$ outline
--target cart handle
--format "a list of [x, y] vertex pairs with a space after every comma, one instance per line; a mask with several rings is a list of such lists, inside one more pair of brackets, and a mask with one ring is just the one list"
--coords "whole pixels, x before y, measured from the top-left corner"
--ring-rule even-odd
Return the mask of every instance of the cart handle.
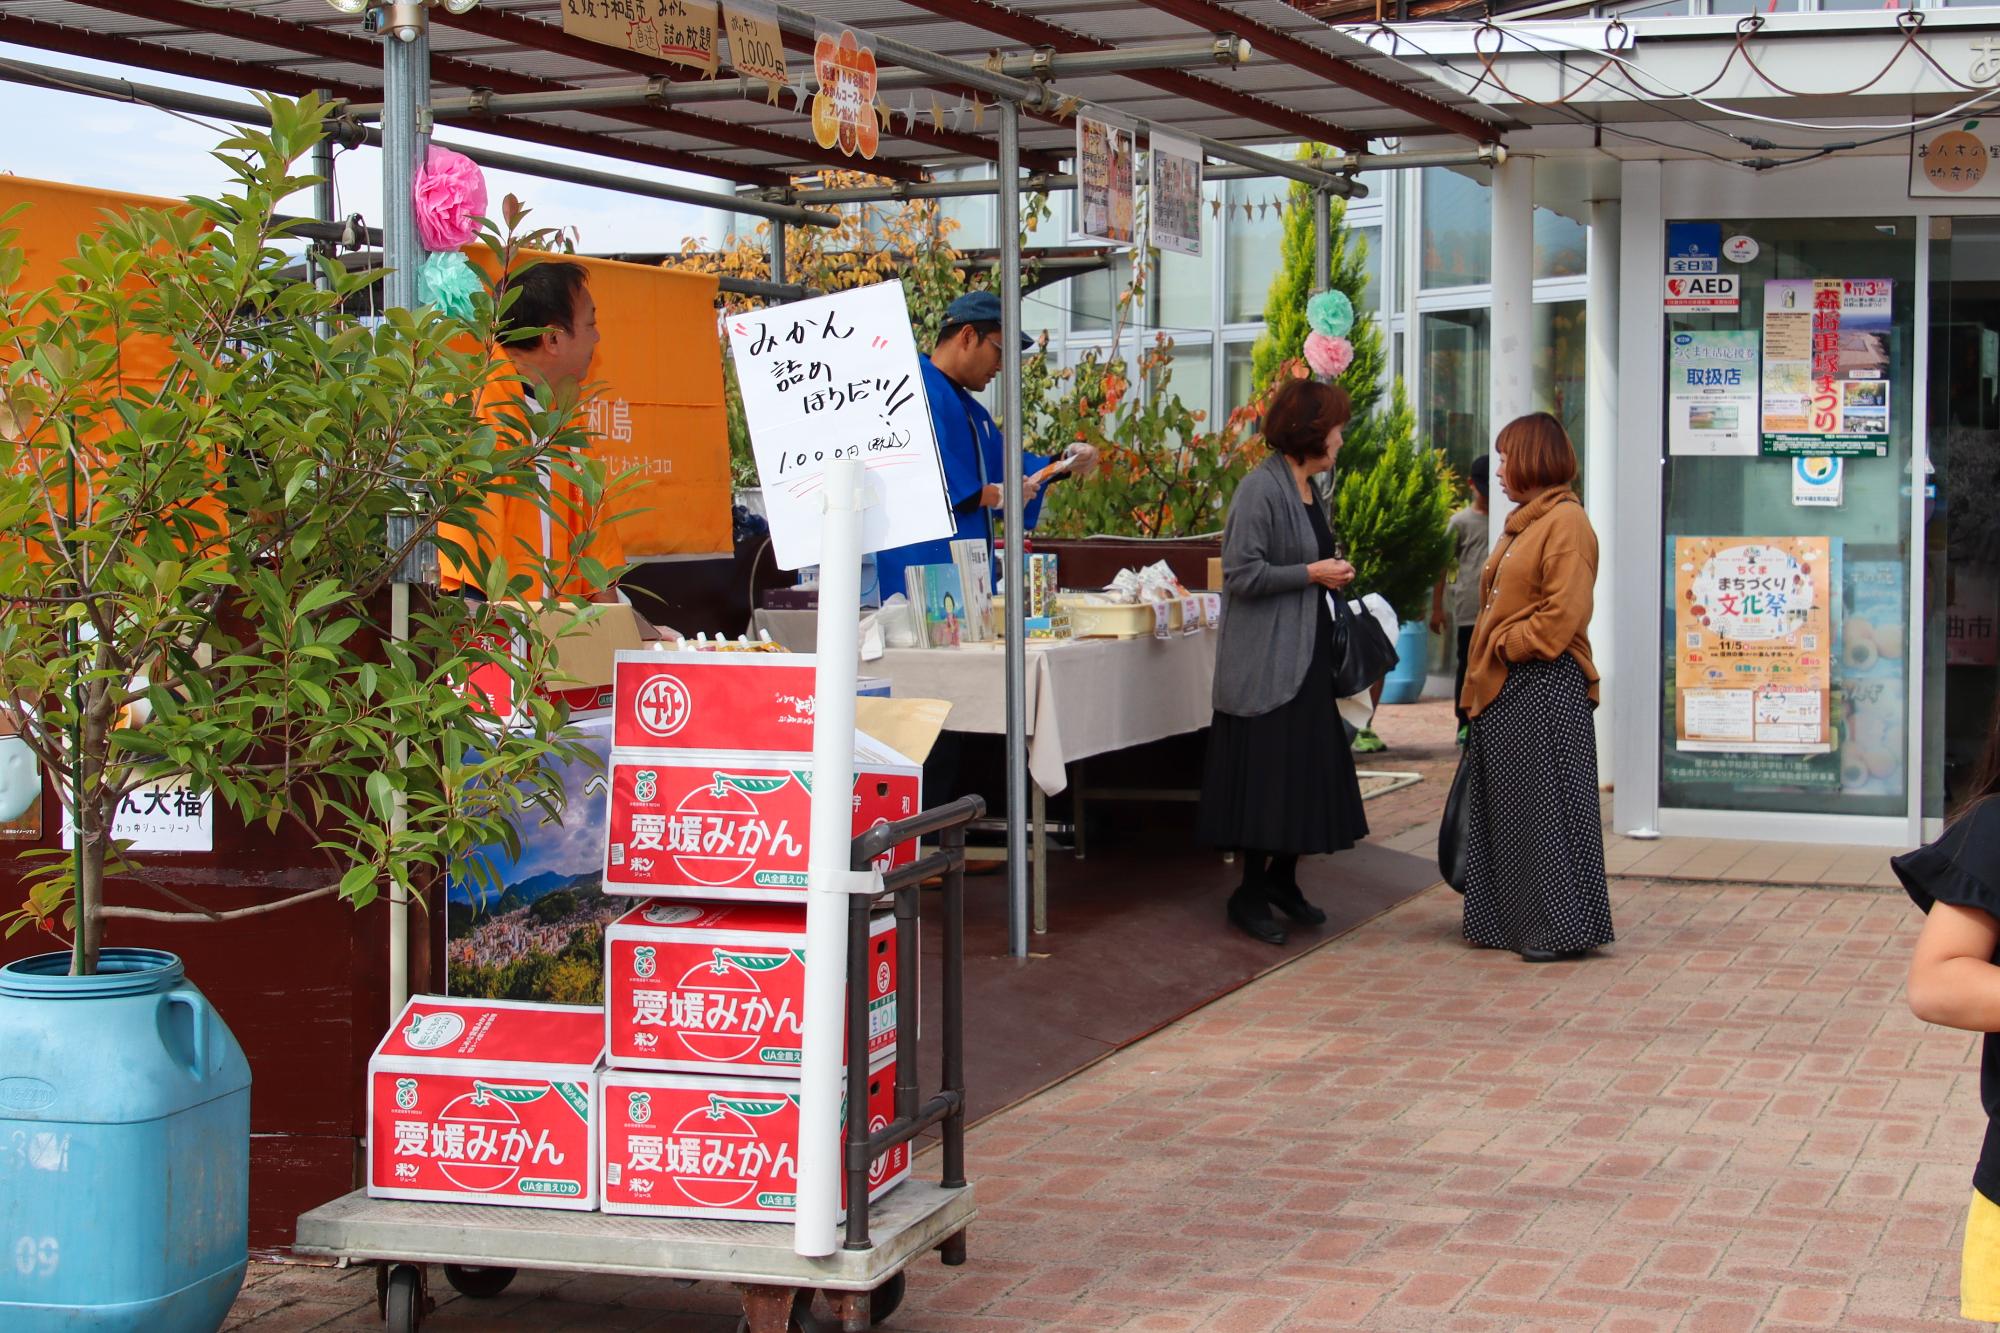
[[872, 828], [857, 836], [852, 840], [851, 869], [866, 870], [871, 863], [894, 847], [912, 839], [934, 834], [951, 827], [967, 824], [983, 815], [986, 808], [984, 798], [969, 794], [945, 805], [928, 809], [902, 820]]

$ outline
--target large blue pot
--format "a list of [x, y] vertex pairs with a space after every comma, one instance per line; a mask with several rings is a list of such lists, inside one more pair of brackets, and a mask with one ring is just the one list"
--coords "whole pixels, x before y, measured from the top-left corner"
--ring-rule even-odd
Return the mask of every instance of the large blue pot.
[[249, 1067], [235, 1038], [171, 953], [137, 949], [106, 949], [97, 976], [70, 977], [68, 953], [40, 955], [0, 968], [0, 1329], [15, 1333], [211, 1333], [222, 1325], [247, 1270]]
[[1382, 704], [1410, 704], [1419, 702], [1428, 672], [1429, 631], [1423, 623], [1414, 621], [1401, 624], [1396, 646], [1398, 664], [1385, 679], [1380, 700]]

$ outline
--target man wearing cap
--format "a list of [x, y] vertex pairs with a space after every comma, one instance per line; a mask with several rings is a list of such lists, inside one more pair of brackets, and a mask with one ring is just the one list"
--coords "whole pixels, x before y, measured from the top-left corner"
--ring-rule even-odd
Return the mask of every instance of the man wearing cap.
[[[1002, 312], [997, 295], [977, 290], [958, 297], [947, 309], [934, 351], [920, 360], [949, 499], [958, 524], [954, 539], [979, 539], [991, 550], [1004, 499], [1005, 441], [990, 412], [972, 396], [990, 383], [1003, 365]], [[1089, 476], [1098, 466], [1098, 450], [1081, 442], [1061, 459], [1053, 461], [1023, 453], [1024, 524], [1030, 529], [1037, 523], [1042, 489], [1066, 476]], [[885, 550], [876, 555], [881, 595], [885, 598], [905, 591], [904, 569], [913, 565], [950, 563], [950, 538]], [[1022, 350], [1032, 350], [1035, 342], [1023, 335]]]

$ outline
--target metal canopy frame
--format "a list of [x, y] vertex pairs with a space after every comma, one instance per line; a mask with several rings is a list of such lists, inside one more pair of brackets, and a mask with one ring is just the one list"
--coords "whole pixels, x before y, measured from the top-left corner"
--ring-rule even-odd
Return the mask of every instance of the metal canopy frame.
[[[813, 11], [776, 6], [787, 51], [810, 53], [818, 31], [852, 29], [875, 49], [885, 93], [904, 94], [899, 114], [884, 115], [881, 154], [862, 161], [816, 145], [802, 110], [808, 69], [797, 68], [789, 111], [776, 91], [756, 99], [756, 80], [704, 80], [698, 72], [563, 34], [557, 0], [485, 0], [464, 15], [397, 0], [393, 25], [413, 29], [415, 40], [397, 40], [319, 0], [265, 0], [253, 7], [180, 0], [0, 0], [0, 41], [293, 96], [317, 90], [350, 106], [345, 133], [383, 147], [387, 302], [414, 305], [418, 246], [410, 203], [411, 176], [437, 124], [464, 126], [529, 142], [721, 178], [752, 191], [726, 195], [461, 146], [473, 160], [513, 170], [768, 218], [775, 293], [788, 291], [781, 252], [787, 225], [835, 225], [822, 207], [871, 199], [995, 193], [1000, 218], [1019, 217], [1021, 188], [1073, 188], [1061, 165], [1073, 152], [1071, 116], [1084, 104], [1192, 141], [1224, 164], [1215, 177], [1281, 176], [1307, 185], [1322, 218], [1329, 196], [1356, 194], [1355, 171], [1498, 159], [1503, 124], [1492, 111], [1391, 61], [1354, 56], [1330, 29], [1279, 0], [1141, 0], [1117, 7], [1072, 0], [828, 0]], [[1029, 952], [1024, 598], [1008, 597], [1006, 647], [1010, 952]], [[4, 63], [0, 78], [255, 121], [257, 108], [67, 71]], [[1003, 420], [1020, 421], [1019, 229], [1001, 225], [997, 273], [1004, 319]], [[1466, 139], [1467, 150], [1406, 156], [1367, 154], [1371, 140], [1442, 133]], [[880, 187], [798, 190], [795, 179], [831, 168], [861, 170], [886, 180]], [[1021, 454], [1009, 449], [1005, 479], [1006, 530], [1022, 531]], [[1299, 140], [1323, 144], [1338, 154], [1295, 162], [1251, 146]], [[934, 182], [936, 170], [986, 160], [997, 167], [992, 181]], [[1021, 587], [1022, 543], [1007, 543], [1005, 583]], [[968, 98], [975, 132], [960, 129]], [[391, 5], [371, 0], [371, 18]]]

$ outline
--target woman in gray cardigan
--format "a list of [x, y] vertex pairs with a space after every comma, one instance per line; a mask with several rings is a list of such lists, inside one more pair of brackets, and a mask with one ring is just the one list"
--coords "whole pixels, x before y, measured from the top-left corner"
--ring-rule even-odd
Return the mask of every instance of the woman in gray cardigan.
[[1332, 469], [1352, 407], [1344, 389], [1302, 378], [1278, 389], [1264, 412], [1264, 434], [1272, 452], [1240, 485], [1230, 506], [1223, 544], [1224, 603], [1213, 693], [1214, 707], [1198, 821], [1200, 840], [1241, 854], [1244, 879], [1228, 902], [1227, 919], [1256, 939], [1280, 946], [1288, 931], [1272, 914], [1273, 907], [1301, 925], [1321, 925], [1326, 914], [1305, 898], [1295, 878], [1298, 856], [1346, 850], [1368, 832], [1351, 752], [1334, 697], [1332, 621], [1326, 595], [1353, 582], [1354, 568], [1336, 553], [1336, 545], [1310, 479]]

